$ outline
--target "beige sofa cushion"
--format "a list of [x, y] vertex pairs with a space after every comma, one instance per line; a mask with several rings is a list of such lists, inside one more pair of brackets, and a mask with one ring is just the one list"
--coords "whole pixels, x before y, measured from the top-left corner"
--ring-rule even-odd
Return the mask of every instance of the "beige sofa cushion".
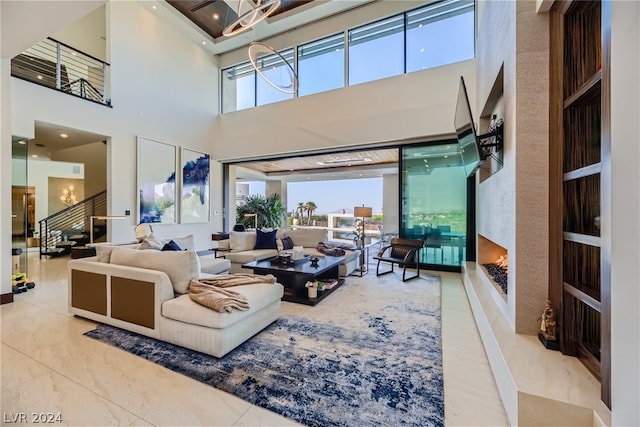
[[224, 258], [216, 258], [212, 255], [205, 256], [201, 256], [199, 260], [201, 273], [214, 274], [220, 274], [228, 272], [231, 267], [231, 262]]
[[295, 246], [302, 246], [306, 248], [316, 248], [319, 242], [328, 240], [328, 234], [327, 230], [323, 229], [300, 229], [296, 230], [286, 230], [283, 237], [291, 237]]
[[226, 259], [233, 263], [240, 264], [244, 264], [256, 260], [260, 260], [278, 255], [277, 249], [257, 249], [255, 250], [250, 250], [236, 253], [232, 252], [224, 254]]
[[169, 277], [176, 293], [183, 294], [187, 292], [191, 280], [200, 278], [200, 267], [199, 258], [195, 251], [155, 251], [132, 249], [124, 247], [114, 247], [111, 253], [110, 263], [115, 264], [161, 271], [166, 273]]
[[96, 251], [96, 261], [106, 263], [110, 263], [111, 253], [114, 247], [125, 247], [133, 249], [139, 249], [140, 243], [134, 243], [132, 244], [117, 245], [109, 244], [94, 244]]
[[230, 313], [226, 312], [222, 313], [216, 311], [192, 301], [189, 295], [184, 295], [162, 303], [162, 316], [178, 321], [202, 326], [212, 328], [221, 329], [229, 326], [249, 316], [253, 315], [259, 310], [282, 298], [283, 294], [283, 286], [278, 283], [265, 283], [233, 287], [228, 289], [238, 292], [245, 296], [249, 303], [250, 309], [246, 311], [235, 310]]
[[230, 245], [231, 251], [236, 252], [251, 250], [253, 250], [256, 242], [256, 231], [248, 231], [242, 232], [230, 231], [229, 235]]

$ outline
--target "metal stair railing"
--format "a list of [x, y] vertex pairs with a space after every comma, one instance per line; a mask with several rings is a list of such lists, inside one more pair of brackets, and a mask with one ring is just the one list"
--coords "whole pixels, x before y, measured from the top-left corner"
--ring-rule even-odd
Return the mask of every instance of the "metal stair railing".
[[[107, 209], [107, 191], [105, 190], [97, 194], [68, 207], [45, 218], [39, 221], [40, 239], [40, 258], [44, 255], [56, 255], [64, 251], [57, 246], [63, 242], [76, 238], [88, 240], [90, 223], [90, 217], [98, 215], [105, 216]], [[102, 233], [94, 234], [94, 239], [106, 233], [106, 229], [101, 229]]]
[[110, 64], [56, 40], [50, 37], [39, 42], [11, 59], [11, 75], [21, 79], [104, 105], [111, 106], [109, 74]]

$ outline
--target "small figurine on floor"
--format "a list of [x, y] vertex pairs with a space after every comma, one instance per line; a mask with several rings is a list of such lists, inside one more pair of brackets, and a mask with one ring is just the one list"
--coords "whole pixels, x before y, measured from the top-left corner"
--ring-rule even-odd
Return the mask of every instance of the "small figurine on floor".
[[545, 300], [545, 307], [541, 316], [538, 320], [540, 321], [540, 330], [538, 335], [540, 340], [545, 346], [545, 348], [557, 350], [559, 349], [558, 341], [556, 335], [556, 319], [555, 312], [549, 299]]

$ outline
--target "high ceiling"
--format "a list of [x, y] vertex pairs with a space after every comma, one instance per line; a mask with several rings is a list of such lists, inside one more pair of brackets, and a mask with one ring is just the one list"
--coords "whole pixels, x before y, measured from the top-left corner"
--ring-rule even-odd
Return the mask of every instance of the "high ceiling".
[[248, 30], [232, 36], [223, 36], [222, 31], [230, 24], [238, 19], [238, 10], [241, 16], [249, 11], [251, 3], [259, 3], [266, 4], [267, 0], [169, 0], [160, 2], [151, 1], [143, 3], [157, 12], [167, 13], [175, 21], [176, 16], [182, 23], [183, 32], [199, 43], [202, 43], [205, 49], [214, 54], [221, 54], [247, 45], [253, 41], [257, 41], [333, 16], [377, 0], [281, 0], [281, 4], [274, 13]]
[[[213, 38], [217, 39], [224, 36], [222, 33], [224, 29], [238, 19], [238, 7], [232, 8], [233, 5], [221, 0], [167, 0], [167, 2]], [[280, 6], [276, 10], [271, 16], [273, 19], [286, 12], [310, 4], [314, 0], [281, 0]], [[251, 0], [244, 0], [244, 2], [237, 2], [241, 8], [240, 14], [249, 10], [249, 4], [254, 2]]]

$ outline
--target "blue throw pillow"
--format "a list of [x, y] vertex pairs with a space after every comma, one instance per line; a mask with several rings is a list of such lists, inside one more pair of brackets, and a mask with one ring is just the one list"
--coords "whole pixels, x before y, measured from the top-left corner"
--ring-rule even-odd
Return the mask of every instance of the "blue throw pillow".
[[267, 232], [257, 229], [256, 232], [257, 234], [254, 249], [277, 249], [276, 241], [276, 237], [277, 229]]
[[294, 245], [293, 241], [292, 241], [291, 237], [288, 236], [282, 239], [283, 247], [284, 250], [288, 250], [293, 249]]
[[179, 245], [172, 240], [171, 240], [162, 247], [161, 251], [180, 251], [182, 250]]

